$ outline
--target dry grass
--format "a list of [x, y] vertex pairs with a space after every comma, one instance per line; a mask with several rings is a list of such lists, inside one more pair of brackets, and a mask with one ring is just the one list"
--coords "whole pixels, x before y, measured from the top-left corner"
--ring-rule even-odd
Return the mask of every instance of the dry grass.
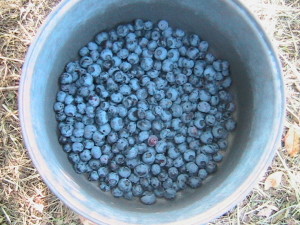
[[[22, 141], [17, 108], [17, 89], [25, 53], [37, 29], [41, 24], [44, 18], [59, 1], [45, 0], [0, 0], [0, 224], [80, 224], [78, 216], [66, 207], [49, 191], [32, 165]], [[289, 157], [284, 147], [281, 147], [271, 166], [262, 180], [247, 198], [235, 208], [210, 224], [284, 224], [293, 225], [300, 224], [300, 156], [293, 158]], [[300, 130], [300, 119], [299, 115], [300, 103], [300, 59], [299, 55], [300, 41], [300, 0], [242, 0], [258, 18], [259, 18], [278, 50], [283, 67], [287, 94], [287, 115], [285, 123], [286, 128], [293, 126]], [[264, 190], [263, 184], [267, 175], [276, 171], [282, 171], [284, 175], [281, 185], [275, 189]]]

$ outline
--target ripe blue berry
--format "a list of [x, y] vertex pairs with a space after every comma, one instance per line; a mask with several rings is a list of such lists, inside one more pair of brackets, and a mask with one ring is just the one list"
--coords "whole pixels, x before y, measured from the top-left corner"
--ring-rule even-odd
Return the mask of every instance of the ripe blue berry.
[[122, 197], [124, 193], [123, 194], [123, 190], [122, 192], [119, 188], [113, 188], [111, 191], [112, 195], [117, 198], [118, 198]]
[[167, 53], [168, 53], [166, 49], [162, 47], [158, 47], [158, 49], [157, 47], [154, 53], [154, 57], [158, 60], [162, 61], [162, 60], [166, 59], [167, 55]]
[[153, 193], [149, 192], [144, 192], [143, 196], [140, 198], [141, 202], [146, 205], [151, 205], [155, 203], [156, 201], [156, 197]]
[[153, 153], [149, 152], [145, 152], [142, 156], [142, 159], [144, 163], [149, 164], [153, 164], [153, 163], [155, 160], [155, 155]]
[[153, 65], [153, 59], [151, 58], [147, 58], [149, 57], [145, 58], [142, 59], [140, 64], [142, 69], [146, 70], [144, 71], [150, 71], [148, 70], [152, 69]]
[[139, 133], [138, 135], [138, 139], [141, 143], [142, 142], [146, 141], [149, 137], [150, 136], [149, 131], [143, 131]]
[[200, 178], [198, 177], [189, 177], [187, 182], [190, 187], [193, 188], [198, 188], [201, 184], [202, 182]]
[[226, 130], [231, 131], [233, 131], [234, 130], [236, 126], [236, 122], [232, 119], [230, 119], [226, 121], [225, 126]]
[[190, 162], [190, 161], [194, 161], [195, 159], [195, 152], [191, 150], [188, 150], [184, 152], [183, 156], [185, 161]]

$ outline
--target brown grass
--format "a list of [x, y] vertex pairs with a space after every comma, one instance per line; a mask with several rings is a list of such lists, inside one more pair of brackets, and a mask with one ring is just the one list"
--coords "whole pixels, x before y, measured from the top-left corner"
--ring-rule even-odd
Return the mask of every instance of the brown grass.
[[[17, 108], [17, 90], [24, 56], [33, 37], [46, 16], [59, 1], [43, 0], [0, 0], [0, 224], [80, 224], [78, 216], [70, 210], [53, 195], [42, 181], [36, 170], [32, 165], [22, 141]], [[235, 208], [210, 224], [284, 224], [293, 225], [300, 224], [300, 156], [293, 158], [289, 157], [284, 147], [280, 147], [273, 163], [261, 181], [247, 198]], [[285, 122], [286, 129], [292, 126], [300, 130], [300, 119], [299, 115], [300, 103], [300, 59], [299, 55], [300, 43], [300, 0], [242, 0], [257, 17], [258, 17], [277, 49], [283, 66], [287, 95], [287, 114]], [[279, 187], [275, 189], [264, 190], [264, 183], [266, 176], [276, 171], [284, 172], [283, 180]]]

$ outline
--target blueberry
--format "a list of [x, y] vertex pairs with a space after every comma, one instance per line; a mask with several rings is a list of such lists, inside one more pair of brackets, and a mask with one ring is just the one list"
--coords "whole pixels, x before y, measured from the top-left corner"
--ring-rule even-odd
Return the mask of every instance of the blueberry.
[[175, 167], [170, 167], [168, 170], [168, 174], [170, 178], [174, 180], [175, 179], [176, 179], [179, 173], [177, 168]]
[[129, 133], [135, 133], [136, 129], [136, 127], [137, 127], [135, 122], [131, 122], [127, 125], [127, 129]]
[[84, 147], [82, 143], [76, 142], [72, 144], [72, 150], [74, 153], [78, 153], [83, 151]]
[[216, 126], [214, 126], [212, 130], [212, 133], [215, 138], [222, 138], [224, 136], [226, 131], [225, 130], [222, 126], [218, 125]]
[[218, 140], [218, 145], [220, 149], [226, 149], [228, 145], [228, 143], [226, 139], [222, 139]]
[[166, 178], [166, 180], [162, 182], [162, 185], [164, 189], [167, 189], [172, 187], [173, 186], [173, 182], [171, 178], [167, 177], [169, 178]]
[[167, 143], [163, 140], [159, 140], [161, 141], [158, 141], [155, 147], [155, 148], [157, 152], [158, 153], [162, 153], [166, 152], [167, 147]]
[[67, 144], [68, 142], [68, 138], [63, 136], [60, 136], [59, 139], [59, 143], [63, 145], [63, 144]]
[[138, 151], [137, 147], [133, 146], [135, 147], [132, 147], [126, 151], [125, 157], [129, 159], [133, 159], [137, 157], [138, 153]]
[[195, 47], [191, 47], [187, 50], [186, 55], [187, 57], [194, 60], [197, 58], [198, 58], [199, 54], [199, 50]]
[[202, 182], [200, 178], [198, 177], [189, 177], [187, 183], [191, 188], [198, 188], [201, 184]]
[[149, 171], [150, 170], [148, 165], [144, 164], [141, 164], [137, 166], [134, 168], [134, 173], [139, 177], [144, 177], [148, 175]]
[[159, 29], [163, 31], [167, 29], [168, 27], [169, 26], [167, 21], [165, 20], [160, 20], [157, 25]]
[[140, 64], [143, 70], [144, 69], [146, 71], [150, 71], [148, 70], [152, 69], [153, 65], [153, 59], [151, 58], [147, 58], [149, 57], [145, 58], [142, 59]]
[[137, 40], [132, 40], [134, 41], [127, 41], [126, 46], [126, 47], [129, 51], [134, 52], [137, 47], [138, 47], [138, 43]]
[[111, 190], [112, 195], [117, 198], [118, 198], [122, 197], [124, 193], [123, 194], [123, 190], [122, 192], [119, 188], [115, 188]]
[[[100, 161], [102, 165], [107, 165], [109, 160], [109, 156], [105, 154], [106, 155], [102, 155], [100, 158]], [[107, 154], [109, 154], [108, 152]]]
[[200, 169], [198, 172], [198, 177], [203, 180], [208, 176], [208, 174], [206, 170], [204, 169]]
[[232, 119], [228, 119], [225, 124], [225, 126], [226, 130], [231, 131], [233, 131], [236, 127], [236, 122]]
[[106, 48], [107, 49], [103, 49], [100, 54], [102, 60], [111, 60], [113, 56], [113, 54], [111, 50]]
[[101, 150], [99, 146], [94, 146], [93, 148], [92, 146], [91, 153], [92, 157], [95, 159], [99, 159], [100, 158], [102, 154]]
[[126, 159], [126, 161], [125, 161], [127, 166], [132, 169], [133, 169], [142, 162], [138, 159], [136, 158], [132, 158], [134, 159]]
[[139, 182], [142, 187], [146, 190], [149, 190], [150, 187], [151, 189], [150, 184], [150, 179], [145, 177], [141, 177], [143, 178], [140, 178]]
[[189, 174], [196, 174], [198, 171], [198, 165], [197, 167], [196, 163], [192, 162], [190, 162], [186, 164], [186, 168]]
[[153, 26], [153, 23], [150, 21], [145, 21], [144, 24], [144, 29], [147, 30], [152, 30]]
[[110, 97], [112, 102], [117, 103], [121, 103], [123, 99], [123, 95], [120, 93], [113, 93]]
[[121, 177], [126, 178], [127, 178], [131, 175], [131, 171], [130, 168], [126, 167], [121, 167], [118, 171], [118, 173]]
[[79, 162], [75, 164], [74, 163], [74, 168], [75, 172], [80, 174], [83, 173], [87, 172], [87, 166], [85, 162]]
[[134, 196], [133, 195], [132, 191], [128, 191], [130, 192], [124, 192], [124, 196], [123, 197], [128, 200], [132, 200]]
[[186, 137], [180, 134], [176, 134], [174, 138], [174, 142], [177, 144], [181, 144], [181, 143], [185, 142], [186, 138]]
[[198, 44], [200, 45], [198, 46], [200, 51], [205, 52], [209, 51], [208, 50], [208, 48], [209, 46], [207, 41], [202, 41]]
[[118, 184], [119, 180], [119, 178], [118, 174], [114, 172], [110, 172], [107, 176], [107, 181], [110, 187], [114, 187]]
[[145, 58], [150, 58], [150, 60], [153, 56], [153, 52], [146, 48], [145, 47], [142, 51], [142, 56]]
[[91, 181], [95, 181], [99, 179], [99, 175], [98, 175], [97, 171], [93, 171], [89, 174], [89, 178], [87, 178]]
[[64, 102], [67, 95], [67, 93], [63, 91], [59, 91], [56, 96], [56, 100], [59, 102], [63, 102], [62, 103]]
[[174, 160], [173, 163], [174, 167], [178, 168], [184, 165], [184, 161], [182, 157], [180, 156]]
[[89, 49], [86, 47], [84, 47], [79, 50], [79, 55], [83, 57], [84, 56], [88, 55], [89, 53]]
[[80, 160], [80, 158], [78, 154], [74, 153], [70, 153], [68, 156], [68, 158], [71, 162], [75, 164], [79, 162]]
[[149, 131], [143, 131], [139, 133], [138, 136], [138, 140], [141, 142], [143, 142], [148, 139], [150, 135], [149, 136]]
[[180, 63], [180, 59], [181, 61], [182, 67], [192, 69], [193, 68], [195, 63], [193, 62], [195, 61], [185, 58], [180, 58], [178, 63]]
[[68, 84], [72, 83], [73, 79], [71, 74], [69, 73], [63, 73], [60, 77], [60, 83], [63, 84]]
[[68, 143], [64, 145], [63, 148], [64, 152], [68, 153], [72, 151], [72, 147], [71, 144]]
[[180, 153], [177, 149], [173, 147], [174, 148], [169, 148], [168, 152], [168, 156], [172, 159], [176, 159], [180, 154]]
[[175, 80], [178, 85], [182, 85], [186, 83], [187, 81], [187, 76], [184, 74], [180, 74], [176, 75], [176, 76]]
[[162, 66], [162, 70], [165, 72], [171, 72], [173, 69], [174, 68], [173, 61], [169, 59], [165, 59], [163, 62]]
[[109, 36], [107, 32], [103, 32], [99, 33], [97, 36], [96, 34], [95, 41], [96, 43], [100, 45], [101, 43], [107, 40], [108, 40]]
[[[80, 59], [80, 63], [81, 67], [86, 68], [91, 65], [93, 64], [93, 60], [92, 58], [88, 56], [85, 56]], [[72, 78], [72, 77], [70, 74], [71, 78]]]
[[224, 156], [220, 153], [217, 153], [213, 155], [213, 161], [218, 162], [222, 161], [223, 157]]
[[209, 144], [212, 143], [213, 140], [213, 136], [211, 132], [210, 131], [206, 131], [202, 133], [200, 137], [201, 142], [205, 144]]
[[217, 74], [213, 67], [209, 65], [209, 66], [206, 67], [203, 73], [204, 78], [209, 81], [211, 81], [215, 80]]
[[131, 181], [125, 178], [121, 178], [123, 179], [120, 179], [118, 183], [118, 187], [121, 191], [126, 192], [128, 192], [132, 189], [132, 185]]
[[215, 162], [211, 161], [209, 161], [206, 166], [206, 170], [208, 174], [211, 174], [217, 171], [217, 166]]
[[64, 104], [60, 102], [56, 102], [53, 107], [55, 112], [57, 112], [62, 113], [64, 110]]
[[164, 197], [167, 199], [174, 199], [176, 196], [176, 190], [173, 189], [173, 188], [169, 188], [165, 190]]
[[235, 110], [235, 104], [231, 102], [226, 105], [226, 110], [229, 112], [234, 112]]
[[160, 182], [157, 177], [152, 177], [150, 181], [151, 186], [154, 188], [158, 188], [160, 186]]
[[117, 116], [118, 112], [118, 107], [114, 106], [115, 105], [110, 105], [107, 111], [109, 117], [113, 117]]
[[141, 19], [136, 19], [134, 22], [134, 26], [135, 30], [143, 30], [144, 29], [144, 25], [145, 25], [143, 20]]
[[194, 161], [195, 159], [195, 152], [190, 150], [188, 150], [184, 152], [183, 156], [185, 161], [190, 162], [190, 161]]
[[137, 184], [139, 182], [140, 178], [133, 173], [131, 173], [128, 179], [134, 184]]
[[151, 171], [153, 175], [157, 175], [161, 172], [161, 168], [160, 165], [156, 164], [152, 164], [151, 169]]
[[141, 185], [137, 184], [138, 185], [133, 185], [132, 190], [133, 195], [137, 197], [141, 196], [143, 193], [143, 189]]
[[222, 61], [222, 71], [228, 70], [229, 68], [229, 62], [227, 61]]
[[149, 164], [153, 164], [155, 160], [155, 155], [153, 153], [149, 152], [145, 152], [142, 156], [142, 159], [144, 163]]
[[158, 60], [155, 60], [153, 65], [153, 69], [157, 71], [160, 71], [162, 67], [162, 62]]
[[110, 187], [104, 182], [100, 182], [99, 188], [103, 191], [106, 192], [110, 191]]
[[116, 117], [112, 119], [110, 123], [112, 129], [116, 131], [120, 131], [124, 126], [124, 122], [123, 122], [122, 118], [118, 117]]
[[66, 124], [62, 126], [60, 130], [61, 135], [63, 135], [65, 137], [70, 137], [72, 134], [74, 129], [72, 125], [70, 125]]
[[149, 192], [144, 192], [143, 196], [140, 198], [141, 202], [146, 205], [151, 205], [155, 203], [156, 201], [156, 197], [153, 193]]
[[125, 76], [124, 72], [123, 72], [119, 70], [115, 70], [112, 75], [114, 81], [118, 83], [120, 83], [124, 82], [124, 76]]
[[120, 25], [118, 26], [116, 31], [119, 36], [121, 37], [125, 37], [129, 32], [129, 30], [127, 26], [125, 25]]
[[93, 83], [93, 77], [89, 74], [85, 74], [81, 76], [80, 81], [82, 85], [87, 87], [92, 85]]
[[93, 51], [91, 50], [97, 50], [99, 46], [94, 42], [89, 42], [87, 46], [89, 50]]
[[104, 140], [105, 137], [106, 136], [101, 133], [97, 131], [92, 134], [92, 138], [95, 143], [98, 143]]
[[131, 94], [131, 87], [129, 85], [123, 84], [120, 88], [119, 93], [120, 91], [120, 94], [124, 95], [122, 96], [126, 95], [126, 96]]
[[199, 103], [197, 107], [197, 109], [201, 112], [208, 113], [210, 111], [211, 107], [209, 103], [204, 101], [203, 101]]
[[170, 72], [169, 71], [166, 75], [166, 79], [170, 84], [174, 84], [175, 82], [175, 77], [174, 73]]
[[171, 112], [173, 117], [181, 117], [183, 112], [183, 110], [182, 106], [181, 106], [177, 104], [173, 104], [171, 108]]
[[107, 167], [100, 167], [97, 171], [100, 178], [105, 178], [109, 173], [109, 171]]
[[142, 88], [142, 89], [137, 90], [136, 95], [139, 100], [145, 100], [147, 98], [148, 94], [146, 89]]
[[137, 64], [139, 62], [139, 58], [138, 54], [134, 53], [130, 53], [127, 58], [128, 62], [133, 65]]
[[158, 46], [157, 41], [152, 40], [148, 42], [147, 47], [150, 51], [154, 51], [157, 47]]
[[164, 154], [157, 154], [155, 157], [155, 163], [159, 165], [160, 166], [165, 166], [167, 162], [167, 159]]
[[85, 150], [81, 152], [80, 155], [80, 159], [85, 162], [89, 161], [92, 157], [91, 154], [90, 150]]
[[157, 47], [154, 53], [154, 57], [158, 60], [162, 60], [161, 61], [165, 59], [166, 59], [168, 53], [166, 49], [162, 47], [158, 47], [158, 49]]

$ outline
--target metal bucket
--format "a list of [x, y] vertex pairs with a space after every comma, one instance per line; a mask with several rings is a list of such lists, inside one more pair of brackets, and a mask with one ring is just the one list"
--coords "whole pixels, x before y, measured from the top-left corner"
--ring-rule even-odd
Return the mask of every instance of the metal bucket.
[[[19, 93], [19, 111], [24, 139], [33, 162], [49, 188], [70, 208], [92, 221], [101, 224], [198, 224], [205, 223], [221, 215], [234, 206], [246, 196], [270, 163], [273, 157], [282, 132], [284, 112], [284, 88], [280, 65], [271, 44], [260, 26], [244, 7], [236, 0], [122, 0], [65, 0], [51, 13], [28, 52], [23, 70]], [[178, 27], [198, 34], [205, 40], [209, 41], [213, 53], [231, 63], [231, 70], [234, 83], [232, 91], [237, 105], [236, 117], [238, 121], [237, 130], [233, 133], [228, 151], [220, 170], [199, 189], [186, 191], [172, 201], [160, 201], [152, 206], [145, 206], [139, 202], [113, 198], [110, 194], [101, 192], [96, 184], [91, 184], [84, 176], [76, 174], [57, 140], [55, 116], [52, 108], [58, 88], [58, 78], [67, 62], [76, 58], [78, 49], [92, 39], [96, 33], [104, 29], [109, 29], [122, 22], [129, 22], [136, 18], [155, 20], [167, 19], [173, 27]]]

